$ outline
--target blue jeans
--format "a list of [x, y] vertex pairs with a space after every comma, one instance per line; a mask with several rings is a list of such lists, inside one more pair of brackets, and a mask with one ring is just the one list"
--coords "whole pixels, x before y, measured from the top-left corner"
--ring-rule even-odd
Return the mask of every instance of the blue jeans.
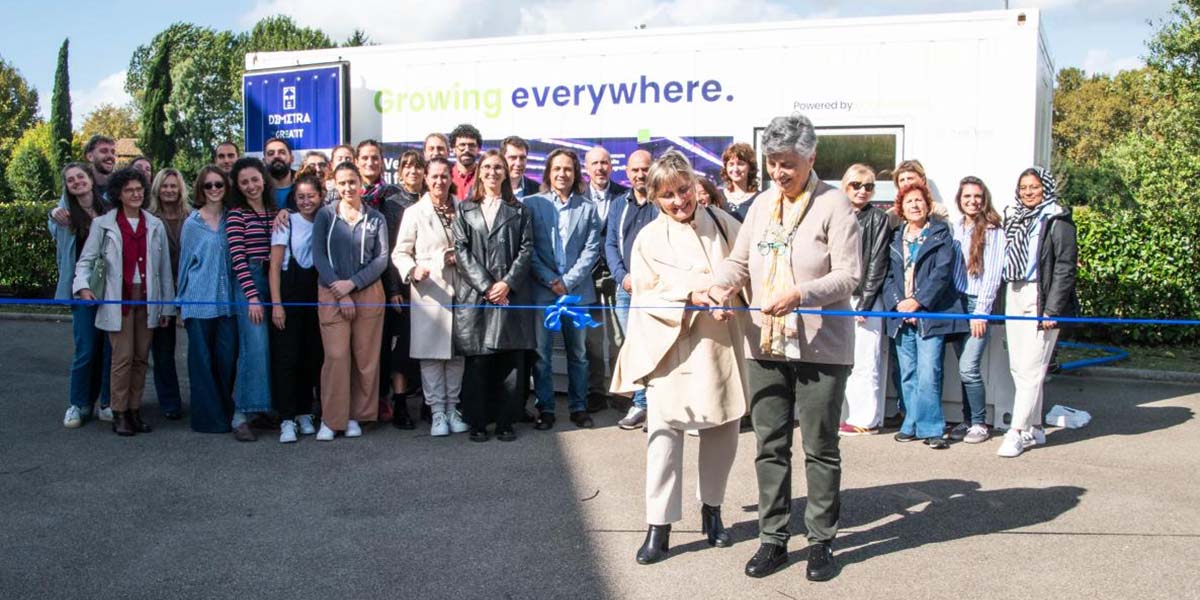
[[[963, 402], [962, 407], [963, 423], [975, 424], [986, 424], [986, 393], [981, 371], [981, 362], [983, 353], [987, 345], [990, 333], [990, 327], [981, 338], [973, 337], [970, 333], [957, 335], [952, 338], [952, 345], [959, 360], [959, 372], [962, 385]], [[966, 312], [970, 313], [974, 311], [977, 297], [966, 295]]]
[[943, 384], [943, 365], [945, 340], [943, 336], [922, 337], [915, 326], [905, 324], [901, 327], [896, 337], [900, 375], [906, 413], [900, 432], [922, 438], [939, 437], [943, 435], [945, 424], [941, 404]]
[[107, 334], [94, 326], [99, 305], [71, 305], [74, 352], [70, 373], [69, 396], [70, 404], [86, 411], [90, 411], [94, 402], [99, 398], [101, 407], [107, 407], [110, 402], [111, 347]]
[[[628, 319], [630, 310], [631, 294], [625, 291], [618, 281], [618, 288], [615, 295], [616, 317], [621, 329], [624, 339], [624, 343], [629, 343], [628, 332]], [[632, 401], [635, 406], [644, 409], [647, 407], [645, 389], [634, 392]]]
[[[588, 388], [588, 363], [586, 353], [586, 330], [576, 327], [570, 319], [562, 319], [561, 332], [567, 356], [568, 368], [568, 404], [570, 413], [586, 411], [586, 396]], [[541, 414], [554, 414], [555, 410], [552, 361], [554, 333], [543, 327], [536, 327], [537, 347], [538, 360], [534, 368], [536, 406]]]
[[175, 354], [177, 335], [176, 317], [170, 317], [167, 325], [163, 327], [158, 327], [153, 330], [151, 353], [153, 365], [153, 376], [158, 402], [162, 411], [179, 413], [181, 409], [181, 396], [175, 360]]
[[229, 431], [233, 406], [232, 399], [237, 351], [237, 326], [235, 317], [220, 317], [211, 319], [185, 319], [185, 325], [188, 335], [188, 369], [190, 388], [190, 424], [194, 431], [206, 433], [223, 433]]
[[272, 405], [270, 371], [269, 326], [271, 315], [270, 307], [264, 305], [270, 300], [267, 277], [263, 262], [251, 261], [250, 267], [260, 302], [264, 302], [263, 319], [259, 324], [252, 323], [249, 317], [248, 299], [238, 285], [240, 303], [236, 306], [238, 349], [236, 378], [233, 394], [234, 410], [239, 413], [253, 413], [270, 411]]

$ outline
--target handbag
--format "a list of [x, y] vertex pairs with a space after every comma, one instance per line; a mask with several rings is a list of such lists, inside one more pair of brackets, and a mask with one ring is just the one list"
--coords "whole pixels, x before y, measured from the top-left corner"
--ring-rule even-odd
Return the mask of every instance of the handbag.
[[88, 279], [89, 288], [94, 296], [98, 300], [104, 300], [104, 296], [108, 270], [105, 256], [108, 243], [108, 237], [106, 233], [101, 231], [102, 239], [97, 257], [93, 262], [93, 267]]

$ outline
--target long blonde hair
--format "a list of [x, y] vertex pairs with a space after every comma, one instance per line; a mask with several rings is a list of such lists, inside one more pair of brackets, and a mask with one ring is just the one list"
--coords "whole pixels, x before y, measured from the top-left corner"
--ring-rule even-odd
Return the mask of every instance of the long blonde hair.
[[162, 217], [162, 206], [159, 196], [161, 187], [167, 177], [174, 176], [177, 180], [179, 188], [178, 204], [181, 216], [185, 217], [193, 210], [188, 187], [181, 173], [173, 168], [165, 168], [158, 171], [153, 180], [151, 186], [148, 210], [152, 215]]

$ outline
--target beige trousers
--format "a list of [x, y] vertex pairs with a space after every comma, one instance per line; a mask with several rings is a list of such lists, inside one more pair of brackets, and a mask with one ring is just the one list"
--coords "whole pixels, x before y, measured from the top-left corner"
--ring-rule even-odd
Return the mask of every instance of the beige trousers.
[[[1038, 321], [1014, 320], [1005, 323], [1011, 374], [1014, 382], [1015, 390], [1010, 427], [1023, 431], [1042, 424], [1045, 372], [1051, 360], [1059, 333], [1058, 329], [1044, 330]], [[1006, 315], [1037, 316], [1037, 282], [1010, 282], [1006, 294]]]
[[139, 410], [141, 406], [152, 339], [152, 333], [147, 322], [147, 309], [145, 305], [131, 306], [129, 312], [122, 316], [121, 331], [109, 333], [112, 355], [110, 376], [111, 406], [112, 411]]
[[335, 431], [344, 431], [350, 418], [360, 422], [376, 421], [378, 410], [379, 364], [385, 301], [382, 285], [378, 280], [368, 288], [350, 293], [350, 298], [356, 305], [354, 320], [347, 320], [333, 304], [337, 302], [331, 291], [324, 287], [318, 288], [318, 314], [324, 354], [324, 361], [321, 372], [321, 393], [322, 423]]
[[[663, 525], [679, 521], [682, 517], [682, 478], [685, 432], [668, 426], [653, 408], [655, 400], [652, 389], [646, 403], [650, 406], [647, 414], [646, 519], [648, 524]], [[719, 507], [723, 502], [729, 475], [736, 455], [740, 421], [735, 420], [718, 426], [700, 430], [697, 496], [702, 503]]]

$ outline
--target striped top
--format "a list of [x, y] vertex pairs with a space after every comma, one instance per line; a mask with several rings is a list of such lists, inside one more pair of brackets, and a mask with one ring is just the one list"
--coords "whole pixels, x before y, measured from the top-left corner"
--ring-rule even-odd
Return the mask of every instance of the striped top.
[[232, 208], [227, 211], [227, 221], [226, 228], [234, 274], [248, 301], [259, 301], [258, 294], [250, 269], [250, 262], [268, 261], [270, 257], [271, 234], [275, 211], [258, 213], [250, 209]]
[[1003, 228], [991, 228], [986, 232], [983, 262], [983, 273], [977, 276], [970, 276], [967, 272], [967, 265], [970, 255], [970, 243], [974, 228], [973, 224], [967, 223], [965, 219], [956, 219], [952, 226], [953, 237], [960, 252], [961, 260], [957, 261], [954, 270], [954, 283], [959, 292], [977, 298], [973, 314], [982, 315], [989, 315], [1001, 282], [1005, 263], [1006, 245]]

